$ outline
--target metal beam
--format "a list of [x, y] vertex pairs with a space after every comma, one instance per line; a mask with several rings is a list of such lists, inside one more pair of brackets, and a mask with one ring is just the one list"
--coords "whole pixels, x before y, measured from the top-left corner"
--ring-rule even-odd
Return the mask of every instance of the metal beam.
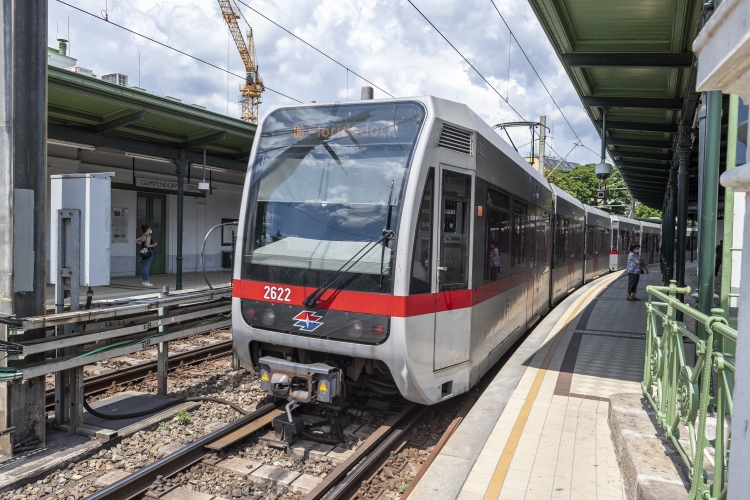
[[641, 140], [623, 139], [607, 138], [607, 144], [613, 146], [619, 146], [634, 147], [656, 149], [672, 149], [674, 145], [669, 141], [651, 141]]
[[625, 169], [621, 168], [620, 170], [623, 177], [629, 178], [636, 177], [646, 178], [658, 180], [663, 180], [668, 179], [668, 171], [660, 172], [651, 172], [640, 170], [633, 170]]
[[658, 53], [589, 53], [561, 54], [561, 58], [569, 67], [648, 67], [671, 68], [679, 68], [690, 67], [693, 62], [693, 52], [683, 52], [678, 54]]
[[[153, 156], [157, 156], [177, 160], [180, 156], [179, 149], [169, 146], [143, 142], [117, 137], [112, 137], [50, 124], [48, 128], [48, 136], [52, 138], [116, 149]], [[210, 165], [243, 172], [247, 172], [247, 161], [237, 161], [213, 155], [207, 155], [207, 161]], [[186, 151], [186, 157], [189, 162], [203, 163], [203, 154]]]
[[[655, 123], [641, 122], [617, 121], [611, 121], [607, 120], [607, 130], [618, 130], [633, 131], [648, 132], [671, 133], [678, 133], [678, 124], [672, 124]], [[601, 129], [602, 124], [601, 120], [595, 120], [594, 123], [598, 129]]]
[[600, 107], [638, 108], [651, 109], [659, 109], [678, 110], [682, 109], [683, 103], [683, 99], [655, 98], [633, 97], [615, 97], [593, 96], [583, 96], [584, 103], [589, 106]]
[[625, 161], [615, 160], [615, 165], [618, 167], [627, 167], [637, 169], [642, 169], [654, 171], [669, 171], [670, 166], [665, 164], [647, 163], [635, 161]]
[[128, 114], [116, 119], [101, 124], [94, 127], [92, 131], [99, 133], [109, 130], [127, 125], [143, 119], [146, 110], [140, 110]]
[[664, 161], [671, 162], [673, 158], [673, 154], [669, 154], [647, 153], [626, 151], [616, 150], [610, 150], [610, 155], [614, 157], [623, 158], [646, 159], [644, 160]]
[[201, 146], [224, 139], [228, 131], [222, 131], [217, 133], [216, 133], [196, 139], [189, 141], [181, 143], [178, 147], [180, 149], [184, 149], [186, 150], [195, 147]]

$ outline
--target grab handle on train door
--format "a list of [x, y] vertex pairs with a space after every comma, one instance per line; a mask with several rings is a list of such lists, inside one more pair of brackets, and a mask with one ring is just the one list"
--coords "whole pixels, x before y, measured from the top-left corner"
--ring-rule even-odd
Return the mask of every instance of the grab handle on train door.
[[446, 271], [449, 269], [446, 267], [440, 267], [440, 266], [436, 268], [438, 272], [439, 271]]

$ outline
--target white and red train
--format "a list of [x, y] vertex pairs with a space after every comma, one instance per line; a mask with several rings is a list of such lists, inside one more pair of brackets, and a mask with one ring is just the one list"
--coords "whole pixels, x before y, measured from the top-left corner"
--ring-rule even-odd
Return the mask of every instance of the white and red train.
[[623, 266], [628, 244], [642, 238], [650, 262], [659, 262], [660, 226], [614, 216], [583, 204], [550, 184], [466, 105], [433, 97], [275, 107], [258, 128], [244, 191], [234, 271], [233, 330], [235, 353], [243, 367], [260, 368], [262, 389], [291, 400], [329, 402], [354, 385], [387, 395], [399, 393], [414, 402], [432, 404], [469, 390], [515, 341], [558, 301], [585, 282]]

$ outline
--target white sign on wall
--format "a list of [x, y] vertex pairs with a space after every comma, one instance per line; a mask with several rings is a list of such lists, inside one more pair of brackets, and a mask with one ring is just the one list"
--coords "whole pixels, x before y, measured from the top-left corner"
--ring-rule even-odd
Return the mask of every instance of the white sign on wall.
[[[177, 181], [172, 181], [148, 178], [146, 177], [136, 177], [135, 182], [136, 187], [156, 189], [171, 191], [177, 191], [178, 187]], [[197, 185], [193, 184], [184, 183], [184, 192], [200, 193]]]
[[111, 243], [127, 243], [128, 239], [127, 235], [128, 229], [128, 208], [120, 208], [112, 207], [112, 213]]

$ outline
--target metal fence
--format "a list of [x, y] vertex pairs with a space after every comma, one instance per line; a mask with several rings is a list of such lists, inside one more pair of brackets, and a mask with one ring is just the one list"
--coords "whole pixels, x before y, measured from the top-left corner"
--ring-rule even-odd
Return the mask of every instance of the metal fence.
[[[726, 425], [727, 417], [731, 420], [735, 366], [733, 353], [738, 332], [729, 326], [722, 309], [712, 309], [710, 317], [677, 300], [677, 294], [690, 294], [690, 287], [678, 288], [673, 279], [668, 286], [648, 286], [646, 349], [642, 390], [656, 412], [656, 420], [679, 453], [689, 472], [690, 488], [689, 499], [725, 499], [727, 494], [726, 484], [731, 433]], [[705, 329], [706, 339], [688, 330], [685, 323], [676, 319], [678, 311], [682, 312], [685, 319], [691, 318]], [[691, 341], [695, 346], [695, 361], [687, 360], [684, 341]], [[708, 420], [716, 416], [715, 437], [707, 436]], [[680, 441], [681, 431], [687, 431], [688, 450]], [[713, 467], [707, 457], [711, 449], [715, 450]]]

